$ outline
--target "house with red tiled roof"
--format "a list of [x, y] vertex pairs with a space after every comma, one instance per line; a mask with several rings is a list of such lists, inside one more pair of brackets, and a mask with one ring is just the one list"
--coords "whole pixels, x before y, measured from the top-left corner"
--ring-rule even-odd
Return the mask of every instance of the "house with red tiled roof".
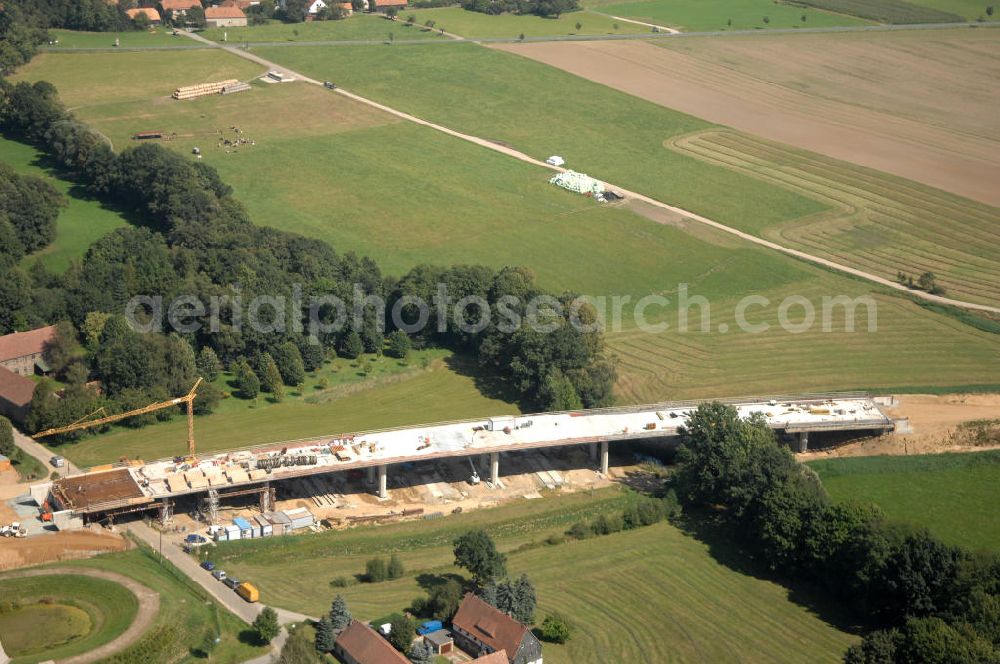
[[165, 15], [172, 17], [181, 16], [185, 15], [188, 10], [194, 7], [202, 7], [200, 0], [160, 0], [160, 7], [163, 11]]
[[338, 636], [335, 642], [333, 652], [344, 664], [410, 664], [410, 660], [399, 652], [384, 638], [367, 625], [356, 620], [352, 621]]
[[44, 362], [43, 355], [46, 345], [54, 339], [56, 334], [56, 326], [49, 326], [23, 332], [16, 332], [0, 337], [0, 366], [22, 376], [33, 375], [38, 372], [46, 373], [48, 369]]
[[479, 657], [505, 651], [505, 664], [542, 664], [543, 660], [541, 644], [528, 627], [471, 593], [467, 593], [452, 621], [452, 635], [457, 646], [474, 657]]
[[239, 7], [231, 6], [222, 6], [220, 7], [210, 7], [205, 10], [206, 23], [210, 27], [243, 27], [247, 26], [247, 18], [245, 14]]
[[18, 423], [23, 423], [27, 416], [35, 389], [36, 383], [31, 379], [13, 372], [4, 367], [0, 366], [0, 415]]
[[399, 10], [408, 6], [408, 0], [375, 0], [375, 10], [379, 12], [385, 12], [392, 8]]
[[483, 656], [473, 660], [473, 664], [508, 664], [508, 659], [505, 650], [501, 650], [496, 652]]
[[236, 7], [240, 9], [245, 13], [247, 9], [252, 6], [260, 3], [256, 0], [225, 0], [219, 4], [224, 7]]
[[159, 12], [153, 8], [133, 8], [126, 10], [126, 13], [129, 18], [135, 20], [138, 15], [145, 15], [151, 24], [158, 24], [162, 21]]

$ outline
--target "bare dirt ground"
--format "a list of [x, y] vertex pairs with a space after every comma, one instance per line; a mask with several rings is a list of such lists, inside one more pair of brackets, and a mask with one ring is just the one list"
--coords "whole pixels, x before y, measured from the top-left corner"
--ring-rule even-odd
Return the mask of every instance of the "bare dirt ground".
[[494, 47], [528, 57], [653, 102], [750, 133], [920, 182], [995, 206], [1000, 205], [1000, 113], [995, 112], [1000, 105], [1000, 33], [992, 29], [870, 34], [861, 33], [683, 38], [653, 43], [632, 41], [523, 43]]
[[105, 644], [85, 653], [60, 660], [58, 664], [88, 664], [105, 658], [123, 649], [140, 638], [152, 624], [158, 613], [160, 598], [158, 593], [128, 577], [108, 571], [91, 569], [66, 567], [41, 570], [32, 570], [10, 574], [5, 578], [12, 578], [61, 574], [83, 575], [110, 581], [126, 586], [139, 600], [139, 608], [131, 625], [117, 637]]
[[0, 570], [10, 569], [58, 561], [87, 558], [100, 553], [126, 550], [128, 545], [125, 540], [119, 536], [98, 528], [67, 532], [61, 532], [24, 538], [0, 538]]
[[913, 433], [901, 433], [875, 438], [864, 439], [841, 446], [797, 456], [803, 460], [828, 457], [921, 454], [945, 452], [980, 451], [992, 448], [961, 446], [953, 438], [956, 427], [963, 422], [986, 419], [1000, 419], [1000, 394], [954, 394], [950, 395], [904, 395], [896, 397], [899, 403], [897, 407], [885, 409], [888, 415], [898, 418], [909, 418]]

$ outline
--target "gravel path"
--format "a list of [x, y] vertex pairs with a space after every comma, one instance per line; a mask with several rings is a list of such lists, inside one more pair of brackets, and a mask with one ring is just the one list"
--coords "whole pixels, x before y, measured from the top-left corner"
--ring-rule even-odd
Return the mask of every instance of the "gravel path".
[[137, 613], [130, 626], [121, 634], [108, 643], [82, 654], [59, 660], [56, 664], [89, 664], [107, 657], [127, 647], [138, 640], [149, 629], [159, 612], [160, 598], [158, 593], [128, 577], [108, 571], [78, 567], [55, 567], [43, 569], [29, 570], [5, 574], [0, 579], [45, 576], [59, 574], [86, 576], [115, 582], [125, 587], [135, 595], [139, 604]]

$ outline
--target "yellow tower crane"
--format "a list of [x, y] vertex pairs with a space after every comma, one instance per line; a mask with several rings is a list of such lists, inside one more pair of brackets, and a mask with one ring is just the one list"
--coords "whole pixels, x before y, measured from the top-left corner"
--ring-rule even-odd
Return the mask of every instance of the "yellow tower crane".
[[69, 425], [50, 429], [34, 434], [35, 439], [89, 428], [115, 422], [130, 417], [146, 414], [182, 404], [186, 404], [188, 427], [188, 452], [191, 457], [195, 454], [193, 403], [196, 396], [196, 391], [203, 380], [200, 376], [188, 394], [163, 402], [155, 403], [133, 410], [118, 414], [92, 419], [87, 419], [106, 411], [102, 408]]

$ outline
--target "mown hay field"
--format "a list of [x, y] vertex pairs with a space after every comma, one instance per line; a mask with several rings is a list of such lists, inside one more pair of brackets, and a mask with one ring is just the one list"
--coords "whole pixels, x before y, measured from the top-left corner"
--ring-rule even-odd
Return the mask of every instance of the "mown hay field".
[[854, 457], [815, 461], [809, 464], [821, 477], [824, 485], [833, 499], [875, 502], [889, 517], [919, 527], [925, 527], [947, 543], [975, 550], [980, 549], [996, 551], [1000, 548], [1000, 527], [993, 507], [1000, 495], [1000, 451], [907, 456]]
[[[539, 600], [538, 621], [552, 611], [568, 616], [576, 631], [567, 645], [545, 644], [545, 661], [583, 663], [614, 661], [698, 662], [710, 661], [781, 662], [818, 661], [836, 663], [855, 637], [833, 626], [824, 615], [791, 600], [789, 588], [739, 572], [719, 561], [723, 554], [666, 523], [589, 540], [550, 545], [542, 543], [551, 535], [559, 535], [576, 521], [619, 509], [628, 498], [617, 488], [595, 493], [552, 496], [438, 519], [267, 541], [223, 544], [214, 555], [217, 563], [229, 572], [260, 585], [263, 601], [317, 616], [326, 611], [335, 594], [342, 592], [356, 618], [370, 620], [405, 608], [428, 588], [461, 571], [453, 565], [452, 540], [467, 529], [484, 526], [507, 556], [511, 574], [527, 573], [536, 586]], [[337, 588], [328, 585], [335, 578], [363, 573], [366, 559], [398, 550], [408, 573], [399, 580]], [[286, 564], [291, 551], [297, 558], [296, 566]], [[798, 597], [815, 600], [806, 591]]]

